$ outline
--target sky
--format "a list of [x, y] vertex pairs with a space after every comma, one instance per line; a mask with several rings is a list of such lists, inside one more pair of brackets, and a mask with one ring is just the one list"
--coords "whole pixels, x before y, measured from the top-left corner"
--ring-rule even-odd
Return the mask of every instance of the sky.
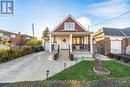
[[122, 28], [130, 27], [130, 13], [113, 20], [94, 26], [93, 25], [101, 22], [124, 13], [128, 11], [130, 11], [130, 0], [15, 0], [15, 12], [13, 16], [0, 16], [0, 29], [5, 30], [12, 32], [18, 33], [19, 32], [26, 34], [32, 35], [32, 23], [34, 23], [35, 31], [35, 36], [37, 37], [41, 37], [42, 35], [42, 31], [47, 27], [49, 27], [50, 30], [54, 29], [62, 20], [66, 18], [66, 16], [71, 15], [76, 19], [86, 28], [88, 28], [88, 24], [90, 26], [89, 29], [89, 31], [93, 31], [94, 32], [98, 30], [102, 27]]

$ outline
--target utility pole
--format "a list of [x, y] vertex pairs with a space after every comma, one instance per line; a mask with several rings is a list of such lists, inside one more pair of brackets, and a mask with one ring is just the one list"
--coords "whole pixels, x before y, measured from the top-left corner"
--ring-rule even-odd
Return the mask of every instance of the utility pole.
[[34, 23], [32, 23], [32, 32], [34, 38]]

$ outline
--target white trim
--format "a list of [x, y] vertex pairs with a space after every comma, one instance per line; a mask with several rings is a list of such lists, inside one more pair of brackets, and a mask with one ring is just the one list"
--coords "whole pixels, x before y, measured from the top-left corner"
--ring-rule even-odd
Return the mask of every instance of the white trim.
[[113, 36], [105, 35], [105, 37], [110, 37], [108, 38], [114, 37], [125, 38], [127, 37], [123, 36]]
[[72, 34], [70, 34], [70, 52], [72, 52]]
[[90, 38], [90, 52], [93, 53], [93, 35], [91, 33]]
[[120, 37], [110, 37], [110, 40], [122, 40], [122, 38]]
[[51, 50], [52, 46], [51, 48], [52, 44], [52, 39], [51, 41], [52, 38], [50, 33], [49, 37], [49, 41], [50, 47], [49, 45], [50, 49], [49, 47], [49, 52], [52, 52], [52, 48]]
[[83, 28], [81, 29], [85, 29], [83, 30], [86, 31], [88, 30], [80, 24], [77, 20], [70, 15], [68, 15], [63, 21], [59, 23], [60, 24], [56, 26], [51, 32], [53, 32], [62, 24], [67, 20], [65, 19], [68, 19], [70, 17], [79, 25]]

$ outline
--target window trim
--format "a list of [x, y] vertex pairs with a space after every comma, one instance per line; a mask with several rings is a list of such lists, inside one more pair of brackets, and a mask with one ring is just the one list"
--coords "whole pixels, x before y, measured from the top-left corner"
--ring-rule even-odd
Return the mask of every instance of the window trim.
[[[65, 22], [64, 25], [64, 29], [67, 30], [74, 30], [75, 28], [75, 22]], [[66, 28], [67, 24], [68, 23], [73, 23], [73, 28], [71, 29]]]

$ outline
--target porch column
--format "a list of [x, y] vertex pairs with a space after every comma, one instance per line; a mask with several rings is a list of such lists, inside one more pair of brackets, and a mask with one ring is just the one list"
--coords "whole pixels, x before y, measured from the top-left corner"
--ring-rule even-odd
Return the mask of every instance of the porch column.
[[72, 34], [70, 34], [70, 52], [72, 52]]
[[49, 47], [49, 52], [52, 52], [52, 42], [51, 33], [49, 36], [49, 41], [50, 47], [49, 45], [50, 49]]
[[93, 37], [91, 33], [90, 38], [90, 52], [94, 53], [93, 52]]

